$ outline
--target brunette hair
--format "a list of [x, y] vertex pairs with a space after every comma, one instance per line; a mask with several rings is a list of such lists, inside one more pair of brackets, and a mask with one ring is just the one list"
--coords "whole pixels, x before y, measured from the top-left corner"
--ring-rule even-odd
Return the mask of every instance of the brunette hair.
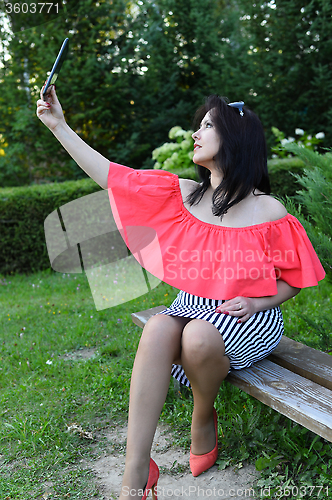
[[[271, 194], [270, 185], [267, 167], [267, 147], [263, 127], [257, 115], [248, 108], [244, 108], [244, 116], [240, 115], [239, 109], [228, 106], [227, 100], [216, 95], [211, 95], [206, 100], [205, 104], [198, 109], [195, 115], [195, 129], [202, 120], [206, 113], [210, 111], [212, 122], [221, 140], [220, 147], [215, 159], [223, 178], [219, 186], [215, 189], [212, 200], [213, 204], [212, 210], [213, 214], [222, 218], [229, 208], [238, 203], [256, 188], [266, 194]], [[187, 202], [191, 205], [198, 204], [203, 195], [210, 185], [210, 171], [198, 164], [198, 172], [201, 182], [187, 198]]]

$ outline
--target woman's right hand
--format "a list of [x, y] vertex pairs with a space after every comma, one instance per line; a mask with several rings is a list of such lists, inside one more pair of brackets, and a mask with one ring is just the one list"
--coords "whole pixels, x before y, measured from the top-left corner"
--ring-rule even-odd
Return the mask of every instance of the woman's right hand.
[[40, 92], [40, 98], [37, 102], [37, 109], [36, 113], [39, 119], [52, 131], [61, 123], [65, 123], [63, 112], [61, 105], [57, 97], [54, 85], [51, 85], [47, 91], [44, 101], [42, 95], [43, 87]]

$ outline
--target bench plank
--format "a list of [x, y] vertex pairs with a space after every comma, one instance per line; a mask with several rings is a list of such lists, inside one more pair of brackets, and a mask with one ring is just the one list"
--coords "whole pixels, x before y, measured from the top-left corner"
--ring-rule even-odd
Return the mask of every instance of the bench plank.
[[332, 357], [326, 353], [322, 352], [283, 336], [278, 346], [267, 359], [290, 370], [331, 390], [332, 390]]
[[142, 311], [138, 312], [136, 312], [131, 314], [132, 319], [135, 324], [140, 327], [143, 328], [150, 317], [166, 309], [167, 307], [163, 305], [162, 305]]
[[260, 401], [281, 413], [296, 422], [302, 425], [328, 440], [332, 442], [332, 391], [313, 382], [297, 374], [266, 359], [264, 359], [251, 367], [240, 370], [234, 370], [229, 373], [226, 380], [253, 396]]

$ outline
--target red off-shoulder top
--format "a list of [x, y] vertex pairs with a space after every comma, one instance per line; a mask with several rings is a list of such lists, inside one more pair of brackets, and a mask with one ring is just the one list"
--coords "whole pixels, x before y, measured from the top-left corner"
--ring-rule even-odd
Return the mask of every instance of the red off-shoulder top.
[[259, 297], [277, 294], [276, 280], [280, 279], [295, 287], [302, 288], [315, 285], [326, 276], [324, 270], [301, 223], [293, 216], [289, 214], [279, 220], [238, 228], [224, 227], [200, 221], [187, 210], [184, 205], [177, 175], [161, 170], [137, 170], [111, 162], [108, 177], [108, 191], [113, 215], [118, 228], [127, 246], [141, 265], [149, 272], [161, 280], [183, 291], [206, 298], [227, 300], [237, 296]]

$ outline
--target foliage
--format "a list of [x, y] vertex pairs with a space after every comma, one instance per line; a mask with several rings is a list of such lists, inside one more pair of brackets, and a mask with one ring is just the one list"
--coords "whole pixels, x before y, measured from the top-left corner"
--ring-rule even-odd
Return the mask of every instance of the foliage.
[[303, 129], [295, 128], [295, 134], [299, 138], [290, 137], [286, 138], [284, 133], [275, 127], [272, 127], [272, 131], [276, 138], [277, 145], [271, 149], [274, 153], [273, 157], [279, 157], [283, 158], [293, 156], [288, 152], [285, 149], [286, 144], [293, 143], [293, 142], [308, 149], [313, 150], [317, 150], [317, 145], [321, 144], [325, 136], [324, 132], [319, 132], [313, 136], [307, 133]]
[[180, 176], [197, 180], [197, 176], [195, 170], [195, 166], [192, 160], [194, 152], [193, 151], [193, 146], [194, 142], [192, 138], [193, 130], [185, 131], [179, 126], [174, 126], [169, 132], [169, 138], [176, 142], [166, 143], [152, 151], [152, 158], [157, 162], [153, 165], [155, 169], [164, 169]]
[[[0, 185], [9, 186], [82, 178], [86, 176], [59, 146], [57, 141], [35, 116], [35, 104], [44, 81], [64, 38], [70, 37], [69, 55], [58, 80], [57, 91], [69, 124], [84, 140], [106, 157], [136, 168], [152, 168], [151, 151], [167, 140], [167, 132], [175, 123], [186, 129], [190, 128], [193, 113], [207, 94], [216, 93], [234, 100], [242, 99], [260, 116], [267, 131], [268, 144], [272, 145], [271, 126], [282, 128], [288, 137], [297, 126], [313, 135], [316, 130], [325, 130], [327, 147], [332, 145], [331, 111], [328, 106], [332, 92], [332, 69], [330, 63], [331, 4], [328, 0], [306, 2], [282, 0], [255, 4], [249, 0], [226, 2], [222, 0], [144, 0], [137, 2], [126, 0], [78, 0], [72, 2], [69, 11], [48, 22], [30, 28], [30, 20], [22, 15], [9, 18], [16, 30], [14, 36], [2, 25], [2, 43], [10, 57], [1, 51], [0, 78], [1, 87], [0, 106]], [[27, 21], [30, 29], [21, 30]]]
[[[298, 156], [306, 165], [302, 176], [295, 174], [296, 179], [303, 189], [299, 190], [297, 199], [301, 206], [296, 207], [292, 200], [288, 200], [289, 210], [301, 220], [316, 251], [323, 265], [328, 276], [332, 279], [332, 153], [328, 152], [324, 155], [298, 145], [294, 143], [285, 146], [288, 151]], [[305, 209], [306, 217], [303, 216], [302, 207]]]
[[290, 158], [279, 158], [268, 160], [268, 169], [270, 181], [272, 195], [282, 198], [296, 196], [296, 191], [300, 188], [300, 184], [294, 176], [293, 173], [302, 174], [304, 166], [303, 161], [295, 157]]
[[[283, 0], [254, 3], [250, 0], [241, 0], [242, 26], [242, 33], [247, 39], [248, 50], [242, 57], [248, 59], [248, 70], [252, 71], [252, 78], [248, 77], [250, 101], [267, 129], [273, 126], [283, 130], [287, 137], [292, 135], [295, 129], [299, 127], [312, 135], [317, 131], [324, 130], [326, 137], [326, 146], [330, 148], [332, 131], [331, 110], [328, 104], [332, 91], [332, 68], [329, 62], [332, 42], [329, 35], [332, 23], [332, 6], [330, 0], [319, 0], [303, 2], [302, 0]], [[246, 79], [249, 72], [245, 72], [242, 79]], [[272, 145], [271, 136], [268, 143]]]
[[26, 273], [37, 270], [49, 268], [50, 264], [46, 246], [44, 230], [44, 221], [48, 215], [70, 201], [100, 190], [99, 186], [89, 178], [78, 181], [70, 181], [59, 184], [47, 184], [24, 187], [6, 188], [0, 190], [0, 218], [1, 236], [0, 259], [0, 272], [6, 274], [15, 272]]
[[[136, 168], [152, 166], [151, 151], [166, 140], [168, 130], [176, 123], [187, 128], [195, 108], [200, 105], [205, 94], [220, 90], [218, 77], [224, 65], [218, 55], [217, 48], [224, 45], [220, 37], [223, 12], [218, 1], [214, 0], [208, 4], [203, 0], [181, 0], [175, 4], [173, 0], [161, 0], [155, 3], [145, 0], [138, 4], [124, 0], [116, 0], [110, 4], [105, 0], [87, 2], [82, 0], [67, 15], [51, 22], [7, 37], [7, 49], [12, 56], [9, 60], [3, 57], [0, 78], [3, 90], [0, 99], [2, 146], [5, 155], [0, 156], [0, 181], [2, 185], [16, 185], [42, 181], [61, 181], [84, 176], [61, 148], [53, 136], [35, 117], [35, 104], [41, 87], [65, 36], [70, 37], [69, 54], [57, 82], [57, 92], [69, 124], [79, 135], [104, 156]], [[202, 87], [201, 82], [210, 79], [211, 83]], [[14, 125], [21, 122], [18, 128]]]

